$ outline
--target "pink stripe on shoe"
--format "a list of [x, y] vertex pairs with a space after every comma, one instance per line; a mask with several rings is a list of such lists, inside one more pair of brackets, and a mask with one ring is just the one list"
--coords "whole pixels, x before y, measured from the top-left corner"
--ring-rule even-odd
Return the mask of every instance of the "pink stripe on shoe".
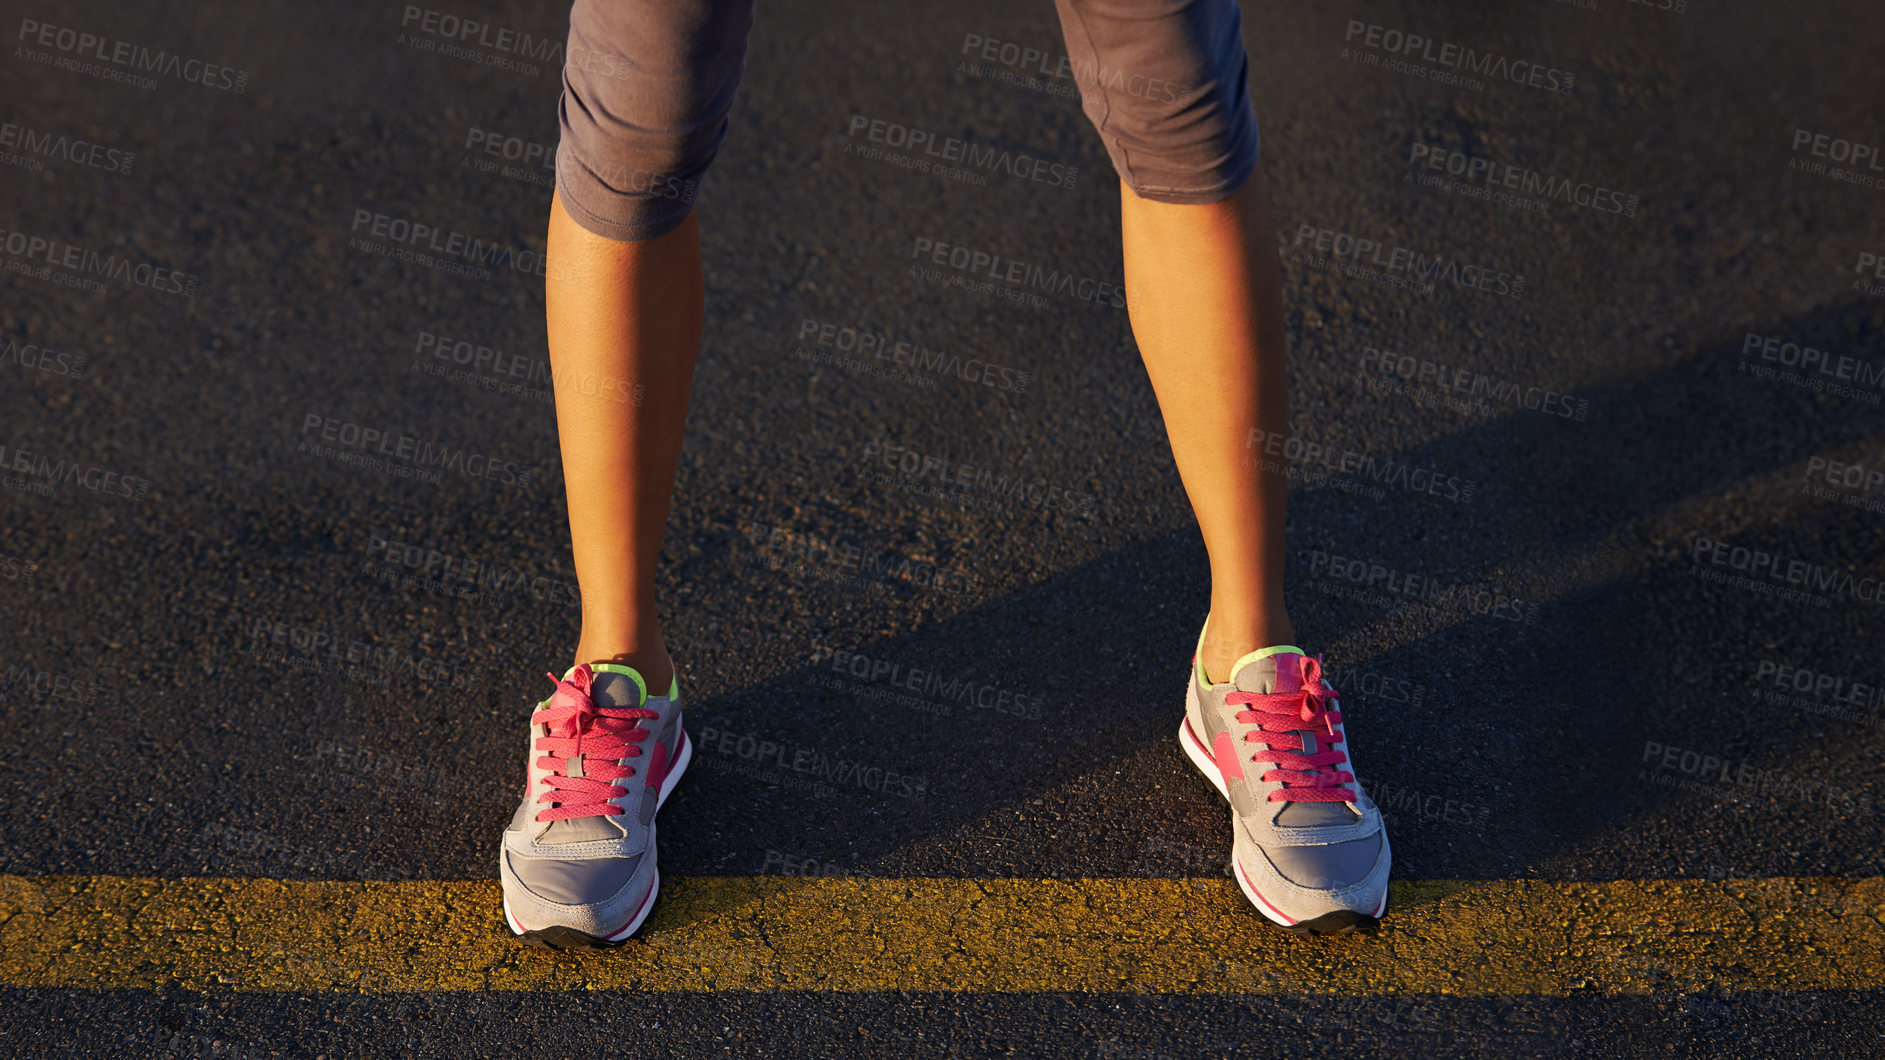
[[647, 770], [646, 783], [658, 793], [668, 772], [669, 760], [666, 745], [656, 741]]
[[1226, 782], [1230, 779], [1244, 779], [1244, 774], [1240, 758], [1228, 733], [1220, 733], [1214, 741], [1212, 758]]

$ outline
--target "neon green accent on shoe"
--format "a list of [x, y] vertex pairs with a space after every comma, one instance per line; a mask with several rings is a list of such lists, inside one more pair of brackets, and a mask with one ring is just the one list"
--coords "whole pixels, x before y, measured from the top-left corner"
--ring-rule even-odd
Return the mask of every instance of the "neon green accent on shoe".
[[1230, 680], [1234, 682], [1239, 672], [1244, 666], [1270, 656], [1278, 654], [1291, 653], [1299, 655], [1307, 655], [1304, 651], [1298, 647], [1291, 645], [1274, 645], [1251, 652], [1240, 658], [1233, 666]]
[[[628, 676], [634, 681], [639, 690], [638, 703], [644, 702], [649, 696], [645, 680], [634, 668], [624, 664], [608, 663], [591, 664], [592, 671], [600, 673], [604, 672], [620, 674]], [[671, 678], [667, 698], [679, 700], [678, 673]], [[567, 681], [579, 666], [573, 665], [564, 674], [562, 680]], [[538, 706], [546, 706], [552, 697], [546, 697]]]

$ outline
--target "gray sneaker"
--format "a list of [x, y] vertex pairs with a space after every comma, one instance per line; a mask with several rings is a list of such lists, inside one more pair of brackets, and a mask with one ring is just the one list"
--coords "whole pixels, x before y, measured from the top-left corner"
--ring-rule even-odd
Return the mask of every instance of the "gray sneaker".
[[637, 930], [653, 907], [660, 886], [656, 862], [655, 815], [691, 760], [691, 746], [681, 723], [682, 707], [676, 677], [663, 697], [648, 697], [642, 677], [631, 667], [613, 663], [573, 667], [532, 715], [525, 797], [502, 836], [500, 868], [506, 924], [529, 944], [557, 948], [599, 948], [618, 945]]
[[1233, 874], [1245, 895], [1266, 918], [1297, 934], [1339, 934], [1375, 924], [1386, 909], [1391, 852], [1381, 815], [1355, 777], [1335, 690], [1322, 682], [1319, 657], [1310, 658], [1291, 645], [1254, 651], [1238, 660], [1226, 682], [1209, 684], [1195, 654], [1179, 738], [1185, 754], [1232, 805]]

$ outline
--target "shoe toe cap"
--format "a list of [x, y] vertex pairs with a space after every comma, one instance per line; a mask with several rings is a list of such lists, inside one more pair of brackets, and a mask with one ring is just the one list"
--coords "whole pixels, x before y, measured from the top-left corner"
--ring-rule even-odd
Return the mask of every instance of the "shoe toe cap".
[[1343, 890], [1364, 882], [1375, 869], [1379, 861], [1382, 847], [1382, 834], [1377, 832], [1365, 838], [1324, 845], [1308, 846], [1277, 846], [1262, 851], [1280, 877], [1297, 886], [1317, 890]]
[[506, 859], [512, 874], [521, 885], [540, 900], [561, 905], [595, 905], [605, 903], [619, 896], [635, 877], [642, 857], [610, 857], [583, 859], [563, 859], [528, 857], [506, 852]]

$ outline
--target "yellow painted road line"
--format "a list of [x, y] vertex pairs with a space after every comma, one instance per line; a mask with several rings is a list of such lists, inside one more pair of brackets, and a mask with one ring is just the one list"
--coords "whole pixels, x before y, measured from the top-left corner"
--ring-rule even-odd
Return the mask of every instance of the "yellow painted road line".
[[1387, 920], [1376, 935], [1303, 940], [1265, 926], [1228, 879], [871, 879], [760, 877], [665, 880], [661, 903], [635, 939], [608, 954], [555, 954], [523, 947], [501, 926], [496, 882], [371, 882], [0, 876], [0, 985], [18, 987], [362, 992], [613, 989], [680, 991], [772, 990], [1484, 995], [1878, 989], [1885, 976], [1885, 878], [1833, 879], [1416, 882], [1395, 884]]

